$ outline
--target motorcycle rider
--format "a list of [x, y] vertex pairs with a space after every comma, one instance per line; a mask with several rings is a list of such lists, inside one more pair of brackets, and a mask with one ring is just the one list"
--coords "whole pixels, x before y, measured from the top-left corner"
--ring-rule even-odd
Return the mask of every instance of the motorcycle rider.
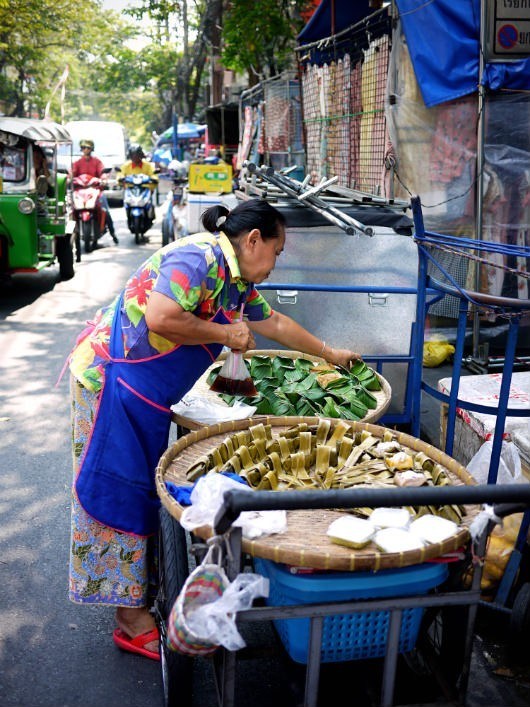
[[[128, 151], [129, 160], [122, 165], [120, 175], [118, 179], [121, 183], [126, 176], [137, 174], [143, 174], [149, 176], [153, 182], [147, 185], [152, 193], [156, 188], [159, 181], [152, 163], [145, 159], [145, 154], [140, 144], [132, 144]], [[149, 217], [153, 222], [155, 218], [155, 213], [153, 205], [151, 204]], [[148, 236], [143, 237], [144, 242], [149, 242]]]
[[[92, 154], [95, 146], [93, 140], [89, 139], [82, 139], [80, 142], [80, 148], [83, 154], [72, 166], [72, 177], [76, 177], [85, 174], [102, 179], [104, 178], [104, 166], [102, 161]], [[100, 199], [100, 203], [101, 207], [105, 213], [106, 223], [110, 234], [115, 244], [119, 242], [117, 238], [106, 195], [101, 190]]]

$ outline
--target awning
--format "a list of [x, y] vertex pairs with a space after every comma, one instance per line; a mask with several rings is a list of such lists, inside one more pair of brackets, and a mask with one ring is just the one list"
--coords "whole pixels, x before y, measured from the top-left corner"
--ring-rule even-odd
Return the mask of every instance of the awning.
[[[177, 126], [177, 140], [192, 139], [197, 139], [206, 131], [206, 125], [199, 125], [192, 123], [179, 123]], [[172, 143], [174, 139], [174, 132], [173, 125], [164, 131], [159, 137], [156, 144], [158, 147], [165, 144]]]
[[357, 23], [375, 11], [369, 4], [369, 0], [322, 0], [320, 4], [297, 38], [300, 45], [308, 44], [338, 33], [350, 26]]
[[38, 120], [27, 118], [5, 117], [0, 117], [0, 130], [9, 133], [35, 141], [71, 142], [71, 138], [69, 133], [64, 126], [52, 121], [44, 120]]
[[[396, 0], [404, 33], [417, 80], [426, 106], [430, 107], [476, 92], [479, 79], [479, 65], [481, 0], [468, 0], [462, 3], [451, 0], [437, 0], [433, 3], [416, 0]], [[492, 90], [506, 89], [519, 90], [530, 90], [530, 59], [500, 63], [486, 63], [483, 79], [484, 85]]]

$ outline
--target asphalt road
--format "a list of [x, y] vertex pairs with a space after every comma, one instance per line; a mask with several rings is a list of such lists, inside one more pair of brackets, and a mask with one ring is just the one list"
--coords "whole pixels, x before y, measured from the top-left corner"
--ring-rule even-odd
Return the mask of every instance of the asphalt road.
[[[112, 209], [120, 242], [116, 247], [107, 235], [102, 240], [104, 247], [82, 258], [72, 281], [58, 282], [55, 267], [41, 274], [16, 276], [10, 289], [0, 291], [0, 471], [0, 706], [7, 707], [152, 707], [162, 704], [160, 664], [119, 651], [112, 643], [113, 611], [110, 607], [80, 607], [67, 600], [71, 464], [68, 389], [67, 376], [55, 387], [66, 357], [76, 337], [98, 307], [109, 302], [141, 261], [162, 244], [159, 223], [150, 231], [150, 244], [136, 247], [123, 221], [121, 209]], [[292, 706], [300, 704], [304, 670], [271, 651], [270, 655], [240, 664], [236, 678], [238, 707]], [[375, 705], [380, 685], [378, 667], [365, 662], [324, 667], [319, 707], [338, 704], [337, 694], [350, 695], [344, 704]], [[474, 657], [469, 705], [527, 705], [509, 686], [491, 682], [480, 650]], [[207, 661], [195, 661], [193, 671], [194, 707], [211, 707], [216, 703], [212, 678]], [[397, 685], [402, 704], [412, 704], [411, 687], [422, 681], [421, 676], [400, 672]], [[269, 626], [245, 634], [250, 646], [255, 640], [275, 648], [277, 642]]]
[[114, 648], [110, 635], [113, 627], [113, 610], [107, 607], [78, 607], [67, 600], [71, 458], [69, 435], [68, 375], [55, 387], [66, 356], [76, 337], [99, 306], [107, 304], [118, 291], [130, 272], [151, 252], [161, 245], [160, 227], [154, 224], [149, 245], [135, 246], [122, 217], [122, 208], [113, 210], [120, 243], [115, 247], [107, 234], [102, 240], [103, 248], [82, 257], [73, 280], [57, 283], [58, 273], [55, 266], [38, 275], [15, 275], [11, 288], [0, 291], [0, 368], [3, 372], [0, 387], [0, 505], [2, 521], [0, 527], [0, 705], [22, 707], [109, 707], [116, 705], [143, 707], [161, 704], [159, 664], [127, 655]]

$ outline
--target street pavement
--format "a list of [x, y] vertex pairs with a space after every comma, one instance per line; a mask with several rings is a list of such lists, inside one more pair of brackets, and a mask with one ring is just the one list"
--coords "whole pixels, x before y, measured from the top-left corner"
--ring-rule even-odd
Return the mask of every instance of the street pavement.
[[[112, 643], [113, 609], [109, 607], [80, 607], [67, 600], [71, 466], [68, 376], [55, 386], [66, 357], [76, 337], [98, 307], [110, 302], [135, 267], [161, 244], [160, 222], [153, 227], [149, 245], [135, 246], [123, 220], [121, 209], [112, 209], [120, 242], [116, 247], [107, 235], [102, 242], [104, 247], [88, 255], [78, 264], [75, 279], [60, 283], [54, 270], [35, 275], [16, 276], [11, 288], [0, 293], [0, 369], [3, 373], [0, 388], [0, 587], [0, 707], [151, 707], [163, 704], [159, 663], [119, 651]], [[240, 664], [236, 677], [238, 705], [289, 707], [300, 704], [304, 670], [273, 650], [278, 644], [270, 626], [263, 626], [245, 635], [250, 645], [255, 641], [269, 645], [270, 655]], [[360, 662], [341, 666], [324, 666], [319, 707], [338, 703], [337, 693], [345, 705], [376, 705], [379, 688], [377, 666]], [[528, 704], [527, 695], [508, 675], [495, 677], [483, 651], [475, 651], [468, 705], [515, 706]], [[193, 707], [212, 707], [215, 703], [215, 692], [208, 661], [195, 661], [193, 672], [194, 696]], [[398, 678], [398, 696], [410, 705], [414, 686], [421, 678], [404, 671]]]

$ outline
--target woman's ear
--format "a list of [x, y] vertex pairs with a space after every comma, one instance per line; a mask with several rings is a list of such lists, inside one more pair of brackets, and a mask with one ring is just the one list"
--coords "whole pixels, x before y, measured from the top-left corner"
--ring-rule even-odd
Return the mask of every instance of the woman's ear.
[[254, 228], [246, 234], [245, 239], [246, 245], [253, 251], [258, 243], [262, 240], [260, 229]]

